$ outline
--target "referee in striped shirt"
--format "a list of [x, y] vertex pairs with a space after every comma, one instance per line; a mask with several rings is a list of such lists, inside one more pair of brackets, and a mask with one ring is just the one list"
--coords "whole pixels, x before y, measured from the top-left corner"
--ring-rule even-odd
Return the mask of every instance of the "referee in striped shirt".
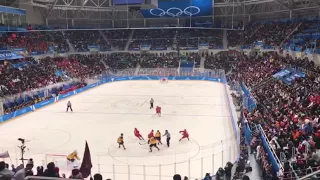
[[170, 142], [171, 136], [169, 132], [167, 131], [169, 130], [165, 130], [165, 134], [162, 136], [166, 136], [166, 140], [168, 148], [170, 146]]

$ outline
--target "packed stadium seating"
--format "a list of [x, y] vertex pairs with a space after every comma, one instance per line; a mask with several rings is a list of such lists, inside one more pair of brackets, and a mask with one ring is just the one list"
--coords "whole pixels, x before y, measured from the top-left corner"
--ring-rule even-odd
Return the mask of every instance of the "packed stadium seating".
[[97, 48], [101, 50], [101, 51], [105, 51], [110, 50], [111, 46], [108, 42], [105, 41], [100, 31], [95, 30], [89, 31], [66, 31], [65, 34], [68, 39], [70, 39], [71, 42], [77, 52], [85, 52], [90, 51], [90, 46], [99, 46], [95, 48]]
[[128, 40], [129, 36], [131, 32], [131, 30], [110, 30], [106, 31], [103, 31], [106, 37], [109, 41], [114, 49], [119, 50], [125, 50], [126, 44]]
[[302, 22], [297, 31], [295, 31], [290, 40], [287, 41], [284, 45], [285, 48], [290, 49], [296, 51], [306, 51], [310, 53], [314, 53], [318, 47], [319, 45], [319, 21], [317, 20], [307, 20], [303, 22]]
[[50, 51], [55, 51], [61, 53], [70, 51], [69, 50], [69, 48], [63, 36], [61, 31], [34, 31], [32, 32], [20, 32], [4, 33], [1, 37], [1, 41], [0, 48], [26, 48], [27, 51], [34, 54], [34, 55], [47, 53]]
[[[251, 56], [242, 54], [236, 57], [227, 55], [188, 53], [183, 56], [173, 52], [152, 53], [152, 51], [140, 53], [125, 52], [127, 43], [129, 43], [128, 50], [138, 50], [142, 47], [148, 47], [152, 50], [183, 49], [197, 49], [201, 46], [206, 46], [210, 49], [218, 49], [223, 48], [223, 31], [219, 30], [193, 29], [154, 29], [150, 30], [131, 30], [81, 31], [77, 30], [57, 31], [9, 32], [0, 36], [0, 48], [6, 49], [23, 48], [31, 55], [45, 54], [49, 52], [64, 53], [70, 51], [68, 40], [76, 52], [88, 52], [93, 47], [97, 46], [100, 51], [118, 50], [124, 52], [116, 52], [49, 57], [40, 59], [28, 58], [16, 60], [6, 60], [0, 66], [0, 95], [6, 99], [4, 103], [4, 113], [8, 113], [87, 85], [85, 80], [105, 73], [110, 69], [114, 70], [136, 68], [179, 68], [184, 56], [187, 63], [199, 64], [204, 57], [204, 69], [224, 69], [228, 74], [228, 80], [234, 84], [243, 84], [249, 88], [257, 106], [251, 112], [247, 108], [243, 112], [249, 126], [253, 131], [250, 145], [252, 153], [256, 153], [256, 159], [261, 164], [263, 179], [269, 179], [276, 178], [268, 149], [263, 146], [260, 137], [261, 133], [258, 126], [262, 127], [264, 133], [270, 141], [270, 145], [278, 159], [288, 161], [283, 164], [283, 177], [301, 176], [310, 173], [310, 169], [319, 169], [319, 155], [317, 151], [320, 147], [319, 119], [320, 111], [320, 67], [306, 58], [293, 58], [289, 56], [281, 56], [273, 52], [264, 53], [260, 56]], [[311, 49], [315, 52], [319, 47], [320, 39], [318, 35], [319, 21], [283, 21], [259, 23], [252, 23], [243, 31], [227, 31], [228, 47], [243, 46], [251, 46], [258, 42], [262, 42], [264, 46], [279, 46], [284, 42], [283, 48], [305, 52]], [[295, 72], [302, 71], [306, 77], [296, 77], [289, 85], [281, 79], [277, 79], [273, 75], [287, 68], [293, 68]], [[11, 174], [4, 163], [0, 162], [0, 180], [2, 173]], [[79, 178], [79, 172], [73, 172], [71, 178]], [[48, 92], [36, 91], [47, 86]], [[47, 176], [39, 171], [36, 175]], [[53, 177], [62, 177], [56, 173]], [[22, 92], [28, 92], [23, 97]], [[133, 31], [132, 39], [129, 37]]]
[[288, 21], [267, 21], [269, 22], [260, 23], [262, 22], [253, 23], [248, 26], [245, 31], [229, 31], [228, 36], [228, 45], [232, 47], [239, 46], [251, 46], [257, 43], [263, 44], [263, 46], [267, 47], [280, 46], [282, 42], [286, 40], [286, 39], [294, 30], [304, 23], [299, 21], [298, 22]]
[[209, 46], [210, 49], [220, 49], [223, 47], [222, 40], [222, 31], [220, 30], [209, 30], [203, 29], [205, 30], [191, 29], [183, 29], [179, 31], [177, 31], [177, 39], [179, 47], [183, 49], [196, 49], [200, 46], [204, 46], [205, 45]]
[[151, 50], [163, 50], [167, 48], [171, 48], [173, 43], [173, 40], [175, 36], [175, 30], [173, 29], [155, 29], [153, 30], [135, 30], [132, 39], [132, 41], [129, 48], [130, 49], [140, 48], [140, 46], [145, 46], [150, 47]]
[[[265, 54], [261, 59], [254, 58], [250, 60], [246, 60], [238, 63], [231, 76], [245, 83], [252, 91], [253, 95], [256, 99], [257, 107], [253, 112], [245, 112], [251, 128], [254, 129], [256, 124], [260, 124], [268, 138], [275, 153], [278, 158], [286, 158], [294, 168], [296, 174], [300, 177], [308, 173], [307, 167], [318, 169], [317, 160], [313, 157], [317, 155], [318, 143], [320, 142], [317, 134], [318, 128], [320, 97], [319, 74], [315, 73], [306, 74], [305, 78], [296, 78], [290, 86], [283, 81], [272, 78], [270, 82], [268, 79], [276, 72], [278, 72], [289, 64], [296, 66], [311, 63], [307, 60], [294, 61], [291, 57], [281, 57], [275, 54]], [[251, 148], [256, 149], [261, 151], [261, 143], [257, 133], [251, 141]], [[264, 162], [268, 164], [263, 166], [264, 175], [273, 176], [271, 172], [271, 164]], [[288, 178], [292, 176], [289, 165], [285, 168], [284, 177]], [[308, 68], [309, 72], [314, 71], [320, 67], [312, 66], [301, 66]], [[259, 152], [259, 156], [264, 155]], [[306, 157], [307, 153], [311, 157]], [[255, 88], [259, 84], [261, 85]]]

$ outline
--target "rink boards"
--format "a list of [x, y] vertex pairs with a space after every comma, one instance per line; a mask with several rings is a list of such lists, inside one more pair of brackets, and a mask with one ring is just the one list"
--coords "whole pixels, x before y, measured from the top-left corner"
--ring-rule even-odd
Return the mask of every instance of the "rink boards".
[[[9, 120], [25, 114], [41, 108], [48, 105], [71, 96], [75, 95], [82, 92], [100, 85], [107, 83], [119, 81], [138, 80], [159, 80], [164, 76], [129, 76], [127, 77], [107, 78], [105, 78], [102, 80], [95, 83], [90, 84], [82, 88], [79, 88], [73, 91], [67, 92], [69, 93], [59, 95], [56, 97], [51, 98], [47, 100], [42, 101], [39, 103], [18, 110], [4, 115], [0, 117], [0, 123], [2, 123]], [[181, 76], [172, 76], [167, 78], [169, 79], [167, 80], [204, 80], [209, 81], [222, 82], [222, 80], [218, 78], [197, 77]]]

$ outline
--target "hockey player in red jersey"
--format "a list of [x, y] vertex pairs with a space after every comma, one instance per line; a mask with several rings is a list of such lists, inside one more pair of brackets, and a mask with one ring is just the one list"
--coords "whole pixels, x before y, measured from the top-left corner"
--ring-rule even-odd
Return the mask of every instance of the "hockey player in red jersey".
[[180, 141], [185, 138], [187, 138], [189, 142], [189, 135], [186, 129], [183, 130], [178, 133], [182, 133], [183, 137], [178, 141]]
[[157, 106], [156, 109], [156, 115], [157, 113], [160, 118], [161, 116], [161, 107]]
[[144, 140], [144, 139], [137, 128], [134, 128], [134, 135], [140, 140]]
[[150, 133], [148, 135], [148, 143], [149, 145], [150, 138], [153, 137], [154, 137], [154, 130], [152, 129]]

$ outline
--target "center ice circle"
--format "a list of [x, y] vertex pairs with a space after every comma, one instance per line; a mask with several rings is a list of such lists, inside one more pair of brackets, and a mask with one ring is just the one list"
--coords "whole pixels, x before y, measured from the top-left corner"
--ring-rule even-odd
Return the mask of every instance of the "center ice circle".
[[108, 153], [110, 157], [112, 157], [113, 161], [120, 162], [118, 163], [129, 165], [134, 165], [159, 166], [159, 164], [164, 166], [168, 165], [172, 165], [172, 164], [185, 162], [197, 156], [200, 152], [200, 147], [196, 140], [190, 139], [190, 141], [175, 142], [171, 142], [170, 147], [167, 147], [164, 140], [163, 144], [157, 146], [161, 149], [159, 151], [153, 147], [153, 152], [149, 152], [149, 145], [146, 143], [140, 145], [139, 143], [127, 145], [127, 149], [119, 148], [117, 144], [111, 145], [108, 149]]

